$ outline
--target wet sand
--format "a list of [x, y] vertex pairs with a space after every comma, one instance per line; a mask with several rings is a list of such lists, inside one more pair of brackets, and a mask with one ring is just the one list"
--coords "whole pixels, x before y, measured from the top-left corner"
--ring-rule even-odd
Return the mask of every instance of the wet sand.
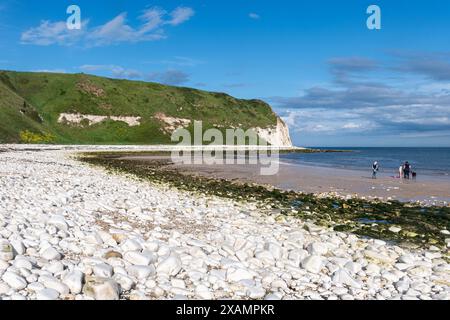
[[[327, 193], [335, 193], [342, 196], [356, 196], [368, 198], [377, 198], [385, 200], [391, 199], [403, 201], [418, 201], [428, 204], [442, 204], [447, 205], [450, 201], [450, 180], [437, 180], [432, 177], [422, 176], [415, 181], [396, 178], [384, 172], [380, 172], [377, 179], [372, 179], [371, 172], [364, 172], [355, 170], [339, 169], [304, 165], [281, 162], [277, 175], [265, 176], [260, 174], [260, 166], [247, 164], [221, 165], [194, 165], [174, 164], [170, 165], [182, 173], [231, 180], [238, 180], [243, 182], [254, 183], [272, 186], [285, 190], [292, 190], [301, 192], [318, 194]], [[132, 160], [140, 160], [171, 159], [166, 156], [128, 156], [122, 158]]]

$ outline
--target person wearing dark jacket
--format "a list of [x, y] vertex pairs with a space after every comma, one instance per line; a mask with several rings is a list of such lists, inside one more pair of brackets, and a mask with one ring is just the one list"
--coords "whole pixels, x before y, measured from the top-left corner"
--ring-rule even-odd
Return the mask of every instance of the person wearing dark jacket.
[[404, 174], [404, 178], [406, 179], [410, 179], [411, 166], [407, 160], [404, 165], [404, 169], [403, 170]]

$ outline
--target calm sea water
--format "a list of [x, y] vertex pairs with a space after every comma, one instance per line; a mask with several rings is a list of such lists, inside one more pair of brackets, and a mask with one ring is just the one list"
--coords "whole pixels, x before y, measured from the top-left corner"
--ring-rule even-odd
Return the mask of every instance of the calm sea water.
[[334, 150], [349, 150], [353, 152], [323, 153], [310, 153], [312, 154], [297, 153], [281, 155], [281, 159], [287, 162], [319, 166], [356, 170], [371, 171], [371, 167], [374, 161], [378, 161], [381, 168], [381, 172], [394, 175], [398, 173], [398, 169], [401, 164], [408, 160], [414, 170], [420, 175], [433, 176], [437, 178], [450, 179], [450, 148], [331, 148]]

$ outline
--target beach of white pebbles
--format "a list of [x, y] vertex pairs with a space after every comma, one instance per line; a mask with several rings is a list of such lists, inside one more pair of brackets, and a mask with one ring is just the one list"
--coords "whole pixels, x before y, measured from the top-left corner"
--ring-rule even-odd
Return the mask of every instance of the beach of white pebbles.
[[450, 299], [450, 266], [443, 257], [449, 253], [433, 246], [425, 249], [406, 249], [373, 239], [361, 239], [354, 235], [336, 232], [293, 218], [280, 219], [260, 212], [254, 203], [243, 203], [211, 196], [198, 196], [168, 187], [139, 181], [131, 177], [112, 175], [102, 169], [90, 167], [71, 158], [75, 150], [57, 150], [32, 151], [10, 148], [5, 152], [0, 152], [0, 300], [40, 300], [195, 299], [320, 299], [328, 300], [375, 299]]

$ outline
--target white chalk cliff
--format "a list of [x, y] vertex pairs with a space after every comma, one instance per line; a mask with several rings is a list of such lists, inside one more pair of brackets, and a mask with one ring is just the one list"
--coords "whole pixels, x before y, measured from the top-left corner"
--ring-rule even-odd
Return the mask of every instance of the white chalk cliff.
[[106, 116], [90, 115], [86, 115], [78, 113], [74, 114], [65, 113], [61, 113], [58, 119], [58, 123], [67, 123], [80, 125], [83, 121], [87, 121], [89, 126], [97, 124], [107, 120], [117, 121], [126, 123], [127, 125], [131, 127], [140, 125], [141, 117], [123, 116]]
[[289, 129], [285, 122], [279, 117], [277, 117], [277, 125], [272, 127], [264, 128], [256, 128], [254, 129], [260, 137], [269, 143], [270, 145], [278, 147], [293, 147], [292, 141], [290, 136]]

